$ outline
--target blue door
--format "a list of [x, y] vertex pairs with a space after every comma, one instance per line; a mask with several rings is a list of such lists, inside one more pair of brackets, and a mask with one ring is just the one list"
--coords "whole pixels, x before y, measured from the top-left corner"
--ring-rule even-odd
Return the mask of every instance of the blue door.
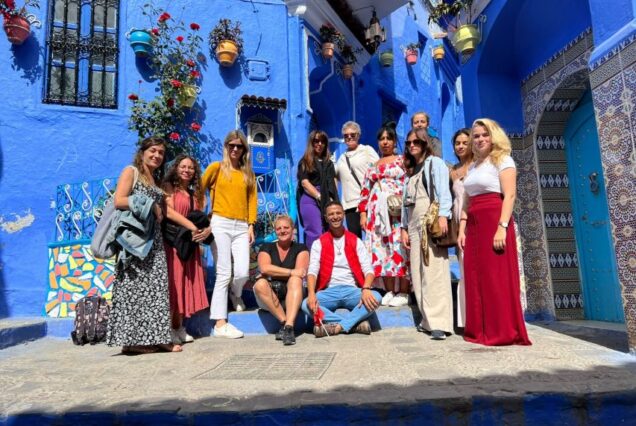
[[585, 317], [590, 320], [624, 322], [624, 316], [614, 250], [611, 237], [607, 200], [600, 155], [600, 150], [591, 94], [589, 90], [583, 97], [577, 108], [571, 115], [564, 133], [574, 225], [583, 293]]

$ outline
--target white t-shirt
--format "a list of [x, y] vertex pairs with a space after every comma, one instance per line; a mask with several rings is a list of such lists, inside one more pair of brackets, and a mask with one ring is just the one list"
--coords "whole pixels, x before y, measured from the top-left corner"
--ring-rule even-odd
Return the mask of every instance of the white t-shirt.
[[[379, 157], [375, 150], [370, 146], [361, 144], [353, 151], [347, 151], [340, 156], [335, 166], [336, 176], [340, 181], [342, 189], [342, 201], [344, 209], [357, 208], [360, 200], [361, 186], [364, 182], [365, 175], [371, 165], [378, 161]], [[360, 183], [360, 185], [355, 181], [346, 161], [347, 156], [351, 164], [351, 168], [355, 173]]]
[[492, 164], [489, 157], [477, 166], [474, 162], [469, 168], [464, 183], [465, 192], [471, 197], [477, 195], [488, 193], [502, 193], [501, 188], [499, 175], [502, 170], [509, 168], [516, 168], [514, 161], [510, 156], [504, 156], [499, 166]]
[[[334, 263], [331, 278], [328, 284], [330, 286], [346, 285], [353, 286], [357, 285], [355, 279], [345, 255], [344, 246], [345, 240], [344, 236], [339, 238], [334, 238]], [[310, 256], [310, 262], [308, 270], [308, 275], [313, 275], [317, 277], [320, 268], [322, 245], [321, 240], [317, 238], [312, 245]], [[357, 237], [356, 251], [364, 276], [373, 272], [370, 257], [362, 241]]]

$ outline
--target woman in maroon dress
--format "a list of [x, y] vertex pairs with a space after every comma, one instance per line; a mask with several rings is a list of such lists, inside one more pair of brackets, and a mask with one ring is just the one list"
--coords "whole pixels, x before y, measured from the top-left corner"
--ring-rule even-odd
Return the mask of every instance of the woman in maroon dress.
[[[208, 308], [209, 305], [205, 288], [205, 282], [201, 256], [198, 244], [189, 259], [184, 261], [180, 259], [175, 248], [165, 243], [168, 268], [170, 304], [172, 315], [172, 337], [173, 343], [186, 343], [194, 340], [186, 331], [183, 325], [183, 317], [188, 318], [198, 311]], [[201, 183], [201, 172], [197, 161], [192, 157], [185, 155], [179, 155], [174, 161], [164, 180], [164, 189], [166, 193], [167, 218], [173, 222], [186, 228], [192, 232], [192, 241], [197, 242], [204, 241], [211, 233], [210, 226], [199, 230], [187, 217], [191, 210], [191, 206], [196, 210], [202, 210], [205, 198]]]
[[531, 345], [525, 326], [520, 300], [520, 282], [515, 234], [512, 215], [516, 192], [516, 168], [511, 156], [511, 144], [503, 129], [494, 121], [486, 118], [474, 121], [472, 129], [472, 138], [475, 161], [469, 168], [464, 182], [465, 198], [459, 230], [458, 244], [464, 251], [464, 272], [466, 304], [466, 318], [464, 339], [470, 342], [493, 346], [500, 345]]

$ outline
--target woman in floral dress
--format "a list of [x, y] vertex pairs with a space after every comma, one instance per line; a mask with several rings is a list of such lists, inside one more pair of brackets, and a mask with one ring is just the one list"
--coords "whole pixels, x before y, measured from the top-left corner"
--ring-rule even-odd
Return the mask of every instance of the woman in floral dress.
[[366, 173], [361, 192], [361, 200], [358, 208], [361, 216], [361, 226], [365, 231], [365, 244], [372, 257], [372, 263], [376, 277], [381, 277], [386, 292], [381, 304], [391, 306], [403, 306], [408, 304], [409, 285], [407, 279], [407, 255], [406, 250], [401, 240], [400, 216], [391, 215], [388, 211], [387, 204], [387, 198], [392, 195], [396, 195], [401, 198], [406, 175], [404, 170], [402, 156], [396, 155], [397, 137], [394, 128], [385, 126], [378, 131], [377, 138], [381, 157]]

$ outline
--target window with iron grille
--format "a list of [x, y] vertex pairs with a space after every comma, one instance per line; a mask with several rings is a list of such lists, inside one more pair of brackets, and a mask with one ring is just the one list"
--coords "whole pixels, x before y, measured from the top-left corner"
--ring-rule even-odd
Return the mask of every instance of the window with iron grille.
[[118, 20], [119, 0], [49, 0], [49, 33], [47, 43], [47, 75], [44, 99], [46, 103], [105, 108], [117, 108]]

